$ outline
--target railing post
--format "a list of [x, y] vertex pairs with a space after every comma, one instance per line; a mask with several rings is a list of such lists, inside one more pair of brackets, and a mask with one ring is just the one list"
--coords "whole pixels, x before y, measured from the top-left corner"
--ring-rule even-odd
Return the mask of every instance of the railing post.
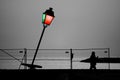
[[[27, 50], [28, 49], [24, 48], [24, 63], [27, 64]], [[24, 69], [27, 69], [27, 66], [24, 66]]]

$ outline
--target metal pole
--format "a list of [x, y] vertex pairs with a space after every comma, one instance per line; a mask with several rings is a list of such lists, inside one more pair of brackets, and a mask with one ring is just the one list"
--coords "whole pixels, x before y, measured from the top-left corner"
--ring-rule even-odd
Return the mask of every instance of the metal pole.
[[[108, 58], [110, 58], [110, 48], [108, 48]], [[108, 69], [110, 69], [110, 61], [108, 64]]]
[[[27, 64], [27, 50], [28, 49], [24, 48], [24, 63]], [[27, 66], [24, 66], [24, 69], [27, 69]]]
[[41, 33], [40, 39], [37, 46], [34, 57], [33, 58], [32, 65], [33, 65], [38, 51], [42, 38], [45, 31], [45, 28], [48, 27], [43, 25], [43, 29], [42, 34]]
[[73, 56], [72, 49], [70, 49], [70, 69], [72, 69], [72, 62]]

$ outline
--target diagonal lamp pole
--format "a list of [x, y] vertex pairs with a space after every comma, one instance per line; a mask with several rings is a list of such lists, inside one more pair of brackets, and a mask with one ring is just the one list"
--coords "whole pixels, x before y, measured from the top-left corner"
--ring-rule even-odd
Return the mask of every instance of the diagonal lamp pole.
[[34, 65], [35, 59], [40, 45], [42, 40], [42, 38], [46, 28], [48, 27], [46, 26], [49, 26], [53, 20], [55, 16], [54, 17], [54, 12], [51, 10], [54, 9], [50, 7], [50, 8], [43, 13], [42, 17], [43, 29], [38, 43], [34, 56], [31, 64], [28, 64], [22, 63], [22, 65], [27, 66], [31, 69], [40, 68], [42, 68], [42, 66], [36, 65]]
[[[33, 58], [31, 66], [32, 65], [34, 65], [34, 63], [38, 50], [42, 40], [43, 35], [47, 26], [48, 25], [42, 25], [44, 26], [42, 32], [42, 33], [39, 40], [35, 53]], [[31, 69], [33, 68], [32, 66]]]

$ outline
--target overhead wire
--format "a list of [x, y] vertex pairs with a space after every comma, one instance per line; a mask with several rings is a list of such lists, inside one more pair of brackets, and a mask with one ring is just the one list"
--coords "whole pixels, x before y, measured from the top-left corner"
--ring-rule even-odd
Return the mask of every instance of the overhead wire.
[[19, 59], [10, 54], [6, 51], [2, 49], [0, 49], [0, 50], [8, 55], [21, 63], [22, 61]]

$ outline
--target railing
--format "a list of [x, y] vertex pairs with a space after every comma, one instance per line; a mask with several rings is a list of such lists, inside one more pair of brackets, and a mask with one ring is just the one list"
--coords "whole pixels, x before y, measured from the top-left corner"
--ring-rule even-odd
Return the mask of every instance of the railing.
[[[72, 60], [72, 64], [71, 66], [70, 60], [70, 56], [72, 56], [68, 53], [70, 53], [70, 49], [39, 49], [38, 52], [37, 56], [35, 60], [35, 64], [40, 65], [44, 68], [41, 69], [70, 69], [70, 65], [71, 67], [72, 65], [72, 69], [84, 69], [89, 68], [89, 64], [84, 63], [80, 63], [80, 60], [87, 58], [90, 56], [92, 51], [95, 51], [97, 56], [104, 57], [102, 56], [107, 57], [108, 55], [110, 56], [109, 52], [109, 48], [90, 48], [86, 49], [72, 49], [72, 51], [74, 55]], [[0, 69], [29, 69], [25, 66], [22, 66], [21, 63], [27, 63], [31, 64], [35, 51], [35, 49], [29, 49], [23, 48], [25, 49], [0, 49]], [[105, 65], [101, 67], [107, 69], [108, 68], [108, 64], [105, 64]], [[106, 54], [107, 53], [109, 54]]]

